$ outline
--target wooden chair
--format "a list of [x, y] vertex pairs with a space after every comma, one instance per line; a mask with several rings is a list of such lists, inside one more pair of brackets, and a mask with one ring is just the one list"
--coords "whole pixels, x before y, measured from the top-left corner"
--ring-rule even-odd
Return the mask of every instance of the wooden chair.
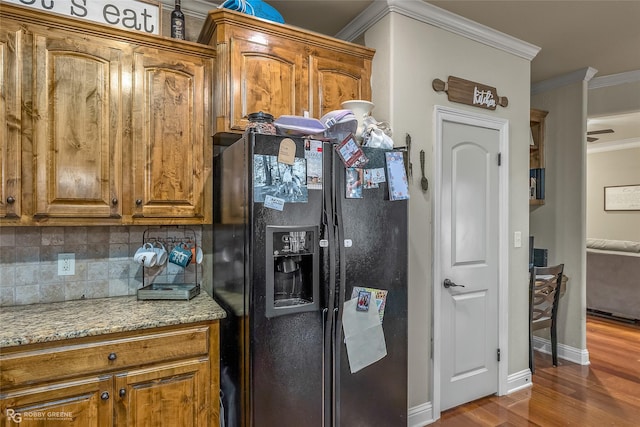
[[529, 330], [530, 342], [530, 368], [532, 373], [535, 372], [533, 348], [533, 331], [550, 327], [553, 366], [557, 366], [557, 313], [563, 274], [564, 264], [554, 266], [546, 267], [532, 267], [530, 274], [530, 326]]

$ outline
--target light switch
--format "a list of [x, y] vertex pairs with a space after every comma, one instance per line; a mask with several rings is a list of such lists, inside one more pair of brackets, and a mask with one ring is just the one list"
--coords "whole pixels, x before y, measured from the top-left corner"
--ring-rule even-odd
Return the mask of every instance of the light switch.
[[520, 231], [516, 231], [515, 233], [514, 231], [514, 246], [515, 248], [519, 248], [522, 247], [522, 234]]

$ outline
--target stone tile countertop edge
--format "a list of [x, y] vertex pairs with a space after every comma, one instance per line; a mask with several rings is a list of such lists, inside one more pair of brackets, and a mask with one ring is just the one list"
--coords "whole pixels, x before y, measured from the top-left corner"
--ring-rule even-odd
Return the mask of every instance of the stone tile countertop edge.
[[8, 347], [120, 332], [140, 330], [151, 328], [220, 319], [226, 317], [225, 311], [207, 294], [203, 292], [188, 301], [170, 300], [154, 300], [138, 301], [136, 296], [115, 297], [7, 307], [0, 308], [0, 347]]

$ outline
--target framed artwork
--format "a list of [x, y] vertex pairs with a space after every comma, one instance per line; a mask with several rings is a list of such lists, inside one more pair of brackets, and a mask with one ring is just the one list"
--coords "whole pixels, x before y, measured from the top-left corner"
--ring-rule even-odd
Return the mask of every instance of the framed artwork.
[[640, 211], [640, 184], [630, 185], [604, 187], [604, 211]]

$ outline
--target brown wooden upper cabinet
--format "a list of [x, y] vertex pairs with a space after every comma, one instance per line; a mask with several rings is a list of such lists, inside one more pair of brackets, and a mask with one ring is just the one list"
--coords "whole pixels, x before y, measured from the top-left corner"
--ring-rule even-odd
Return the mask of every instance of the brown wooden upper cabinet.
[[33, 53], [30, 57], [33, 74], [25, 74], [22, 88], [25, 99], [32, 99], [34, 108], [32, 141], [35, 158], [34, 191], [35, 208], [33, 213], [39, 217], [96, 217], [105, 218], [122, 216], [123, 119], [128, 113], [125, 100], [130, 99], [129, 88], [120, 87], [131, 67], [131, 47], [124, 43], [86, 35], [82, 37], [69, 32], [33, 25], [26, 28], [24, 40], [24, 54]]
[[21, 45], [21, 31], [19, 25], [3, 21], [0, 30], [0, 174], [0, 218], [20, 218], [22, 206], [21, 158], [22, 142], [20, 129], [21, 125], [21, 110], [24, 105], [20, 88], [22, 79], [21, 66], [21, 59], [16, 47]]
[[248, 123], [248, 114], [259, 111], [267, 112], [277, 118], [282, 115], [302, 115], [307, 111], [311, 117], [319, 118], [329, 111], [340, 109], [343, 101], [354, 99], [371, 100], [370, 74], [372, 60], [375, 50], [298, 28], [258, 19], [249, 15], [222, 9], [209, 12], [198, 41], [216, 48], [217, 53], [214, 108], [216, 132], [242, 132]]
[[170, 220], [192, 219], [196, 222], [205, 220], [205, 211], [211, 211], [211, 206], [205, 206], [205, 202], [210, 203], [211, 199], [205, 196], [205, 183], [207, 172], [211, 170], [210, 156], [205, 156], [205, 147], [209, 150], [212, 136], [210, 106], [212, 95], [212, 63], [210, 58], [200, 57], [185, 53], [166, 51], [161, 48], [139, 47], [134, 51], [133, 100], [133, 182], [134, 220], [154, 218]]
[[3, 3], [0, 12], [0, 77], [3, 95], [0, 99], [1, 136], [0, 163], [2, 170], [0, 218], [7, 225], [44, 225], [201, 224], [211, 222], [211, 152], [214, 50], [208, 46], [119, 29]]

